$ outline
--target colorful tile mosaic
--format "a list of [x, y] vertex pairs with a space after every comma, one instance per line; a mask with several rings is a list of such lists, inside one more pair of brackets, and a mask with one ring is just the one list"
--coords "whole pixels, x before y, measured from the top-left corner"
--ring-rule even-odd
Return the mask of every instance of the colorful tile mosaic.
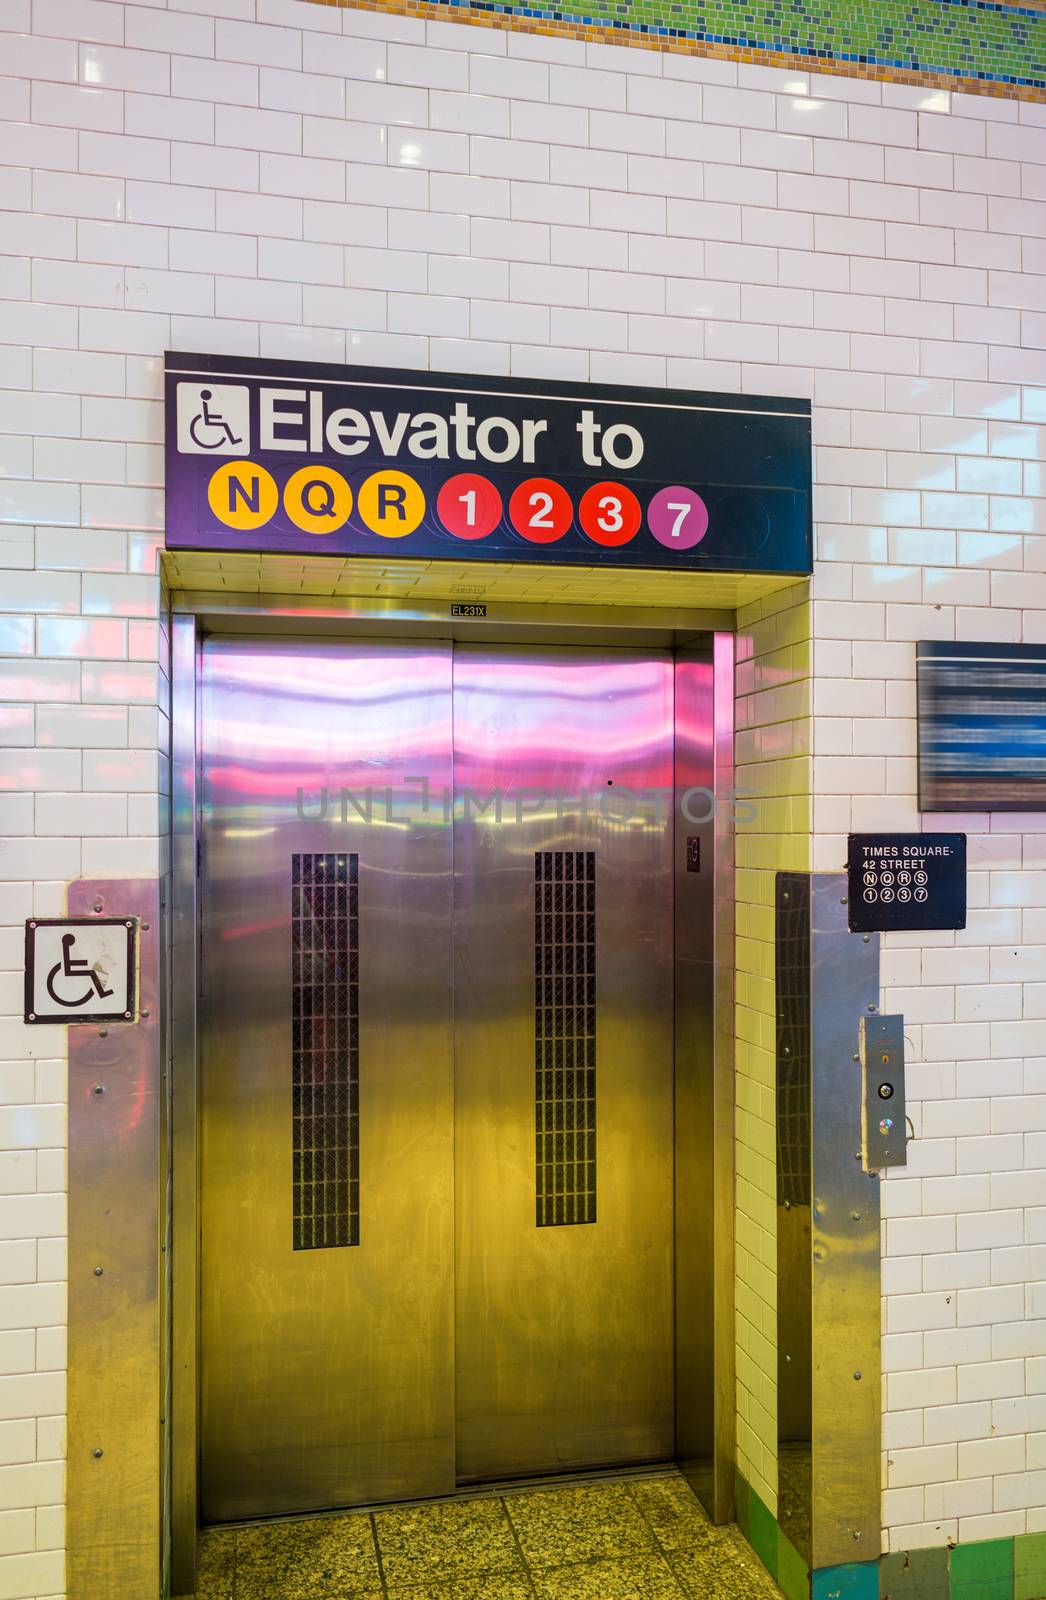
[[563, 6], [531, 3], [527, 0], [317, 0], [415, 16], [691, 54], [952, 89], [1046, 103], [1046, 5], [1040, 0], [1008, 5], [997, 0], [607, 0]]

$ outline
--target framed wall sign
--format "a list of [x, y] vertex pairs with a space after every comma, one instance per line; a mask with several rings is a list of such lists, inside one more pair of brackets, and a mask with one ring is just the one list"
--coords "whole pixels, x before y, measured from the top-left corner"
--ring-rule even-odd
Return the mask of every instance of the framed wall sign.
[[166, 379], [167, 545], [178, 550], [216, 550], [511, 562], [610, 567], [808, 574], [810, 570], [810, 405], [804, 401], [168, 353]]
[[848, 918], [851, 931], [929, 930], [960, 929], [967, 925], [967, 842], [965, 834], [921, 833], [850, 834], [848, 844]]

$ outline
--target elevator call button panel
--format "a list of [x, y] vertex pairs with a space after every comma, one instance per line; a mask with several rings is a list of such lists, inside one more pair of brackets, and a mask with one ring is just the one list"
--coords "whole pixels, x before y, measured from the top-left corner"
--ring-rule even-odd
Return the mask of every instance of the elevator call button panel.
[[907, 1125], [904, 1074], [903, 1015], [862, 1016], [860, 1031], [860, 1055], [862, 1074], [862, 1155], [865, 1172], [873, 1172], [886, 1167], [907, 1165]]

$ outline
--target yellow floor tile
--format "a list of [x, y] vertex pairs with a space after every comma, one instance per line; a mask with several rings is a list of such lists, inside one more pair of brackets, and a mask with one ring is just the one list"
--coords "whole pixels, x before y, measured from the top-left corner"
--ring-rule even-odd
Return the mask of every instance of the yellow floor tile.
[[197, 1600], [780, 1600], [780, 1593], [736, 1528], [714, 1528], [679, 1472], [660, 1472], [652, 1475], [595, 1480], [388, 1509], [208, 1531], [201, 1538]]
[[391, 1587], [428, 1583], [446, 1583], [459, 1578], [476, 1578], [492, 1574], [522, 1575], [523, 1569], [516, 1543], [499, 1498], [489, 1498], [381, 1511], [374, 1518], [386, 1583]]
[[685, 1600], [685, 1594], [662, 1556], [633, 1553], [628, 1556], [598, 1561], [585, 1565], [567, 1566], [535, 1574], [534, 1581], [537, 1600]]
[[537, 1570], [621, 1555], [633, 1551], [655, 1552], [656, 1547], [653, 1535], [624, 1481], [538, 1490], [507, 1496], [505, 1503], [527, 1564]]

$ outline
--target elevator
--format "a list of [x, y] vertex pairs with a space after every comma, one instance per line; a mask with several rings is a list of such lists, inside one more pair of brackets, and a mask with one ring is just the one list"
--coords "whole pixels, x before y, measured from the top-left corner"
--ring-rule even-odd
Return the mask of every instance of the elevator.
[[716, 1194], [713, 1176], [716, 844], [713, 649], [708, 645], [589, 643], [578, 629], [568, 642], [207, 633], [197, 650], [198, 1508], [205, 1523], [446, 1495], [459, 1486], [680, 1459], [698, 1471], [716, 1455], [714, 1343]]

